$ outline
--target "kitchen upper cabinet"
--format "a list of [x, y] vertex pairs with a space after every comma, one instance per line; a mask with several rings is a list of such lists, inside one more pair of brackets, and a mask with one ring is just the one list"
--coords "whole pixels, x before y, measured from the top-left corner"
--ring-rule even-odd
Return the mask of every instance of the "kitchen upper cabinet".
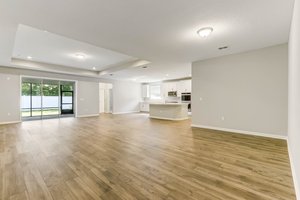
[[178, 91], [180, 96], [181, 94], [182, 93], [187, 93], [191, 92], [191, 86], [192, 88], [191, 81], [192, 80], [181, 80], [183, 81], [179, 81], [179, 87]]
[[178, 89], [178, 82], [167, 82], [163, 83], [163, 85], [164, 97], [168, 97], [168, 92], [173, 91], [177, 91]]
[[177, 91], [177, 82], [170, 82], [168, 83], [169, 89], [169, 91]]

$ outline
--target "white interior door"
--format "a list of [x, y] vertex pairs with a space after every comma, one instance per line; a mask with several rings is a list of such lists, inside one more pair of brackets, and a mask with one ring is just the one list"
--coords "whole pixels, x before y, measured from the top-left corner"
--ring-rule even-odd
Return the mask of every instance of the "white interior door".
[[101, 88], [100, 87], [99, 98], [99, 102], [100, 104], [99, 109], [100, 107], [99, 113], [104, 113], [105, 111], [105, 89]]

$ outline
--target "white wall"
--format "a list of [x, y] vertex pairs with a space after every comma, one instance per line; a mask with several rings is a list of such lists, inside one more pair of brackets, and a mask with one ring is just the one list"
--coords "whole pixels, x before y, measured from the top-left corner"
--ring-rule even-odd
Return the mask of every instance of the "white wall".
[[[99, 82], [108, 83], [114, 83], [113, 94], [113, 105], [115, 113], [138, 112], [139, 110], [139, 103], [141, 100], [141, 84], [127, 81], [115, 81], [104, 79], [92, 78], [68, 75], [64, 75], [56, 73], [42, 72], [38, 71], [0, 66], [0, 90], [2, 93], [0, 97], [0, 124], [10, 122], [20, 121], [20, 75], [31, 76], [39, 78], [40, 77], [46, 77], [54, 79], [77, 80], [77, 99], [75, 100], [77, 104], [77, 116], [82, 116], [99, 115]], [[10, 76], [10, 80], [5, 79]]]
[[67, 75], [63, 75], [55, 73], [40, 72], [31, 70], [19, 69], [4, 67], [0, 67], [0, 90], [1, 94], [0, 99], [0, 124], [13, 122], [20, 121], [20, 75], [26, 75], [36, 77], [45, 77], [55, 79], [78, 80], [77, 97], [75, 100], [77, 104], [77, 116], [95, 115], [99, 115], [99, 81], [103, 82], [108, 81], [104, 79], [99, 79]]
[[0, 74], [0, 124], [8, 122], [15, 122], [20, 121], [20, 77], [16, 75], [6, 74]]
[[77, 81], [77, 115], [78, 117], [87, 116], [98, 115], [99, 113], [99, 83], [97, 82]]
[[283, 137], [287, 135], [287, 97], [288, 52], [287, 45], [276, 46], [244, 53], [220, 57], [192, 63], [192, 124], [198, 126], [204, 126], [245, 131], [257, 133], [265, 133], [274, 136]]
[[142, 84], [128, 81], [115, 81], [113, 84], [113, 113], [116, 114], [126, 113], [133, 112], [138, 112], [140, 111], [139, 104], [141, 100], [141, 85]]
[[294, 179], [295, 187], [298, 199], [300, 199], [300, 185], [299, 187], [300, 179], [300, 4], [299, 0], [295, 0], [295, 4], [293, 18], [291, 29], [289, 44], [289, 113], [288, 117], [289, 121], [288, 125], [288, 136], [290, 156], [292, 161], [291, 164], [292, 164]]

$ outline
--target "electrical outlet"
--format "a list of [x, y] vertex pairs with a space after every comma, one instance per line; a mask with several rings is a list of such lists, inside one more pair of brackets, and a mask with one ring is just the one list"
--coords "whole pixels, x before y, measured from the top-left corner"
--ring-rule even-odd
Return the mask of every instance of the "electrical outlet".
[[224, 121], [225, 119], [224, 115], [223, 117], [222, 115], [221, 120]]
[[12, 113], [7, 113], [8, 116], [12, 115], [10, 114]]
[[201, 101], [204, 99], [201, 97], [198, 99]]

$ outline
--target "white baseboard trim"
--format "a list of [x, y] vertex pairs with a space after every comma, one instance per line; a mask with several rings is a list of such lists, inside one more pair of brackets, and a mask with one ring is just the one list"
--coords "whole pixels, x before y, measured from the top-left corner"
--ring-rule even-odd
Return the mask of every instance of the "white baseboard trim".
[[97, 117], [100, 115], [98, 114], [92, 114], [90, 115], [77, 115], [77, 118], [92, 117]]
[[0, 122], [0, 125], [12, 124], [21, 123], [21, 121], [11, 121], [7, 122]]
[[127, 112], [113, 112], [112, 114], [116, 115], [125, 114], [138, 113], [141, 111], [129, 111]]
[[188, 118], [189, 117], [181, 118], [168, 118], [156, 116], [149, 116], [149, 118], [157, 119], [166, 120], [179, 121], [183, 120], [187, 120]]
[[191, 126], [196, 128], [200, 128], [207, 129], [223, 131], [228, 132], [243, 134], [250, 135], [266, 137], [272, 138], [279, 139], [287, 140], [287, 136], [278, 135], [265, 133], [255, 132], [241, 130], [231, 129], [216, 127], [200, 125], [192, 124]]
[[290, 162], [291, 168], [293, 180], [296, 196], [296, 199], [300, 199], [300, 188], [299, 188], [300, 186], [296, 178], [296, 171], [294, 163], [291, 148], [291, 146], [288, 138], [287, 141], [288, 147], [288, 151]]

